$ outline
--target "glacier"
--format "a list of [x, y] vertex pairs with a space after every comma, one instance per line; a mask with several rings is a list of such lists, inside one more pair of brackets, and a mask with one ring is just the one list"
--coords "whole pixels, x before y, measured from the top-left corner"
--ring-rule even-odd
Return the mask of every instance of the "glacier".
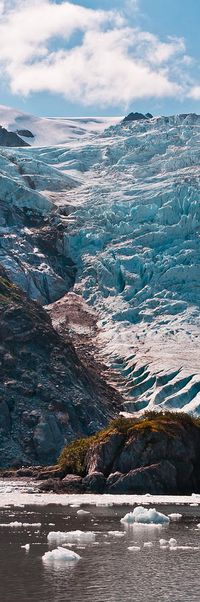
[[[90, 128], [81, 135], [77, 127], [73, 136], [66, 133], [49, 146], [50, 132], [47, 144], [48, 123], [43, 123], [44, 137], [37, 135], [41, 145], [16, 149], [0, 148], [1, 221], [0, 225], [1, 235], [0, 260], [10, 277], [33, 298], [45, 303], [54, 301], [70, 290], [87, 304], [95, 312], [98, 328], [96, 355], [112, 370], [110, 379], [124, 396], [123, 413], [142, 412], [147, 409], [168, 409], [200, 414], [200, 372], [199, 349], [200, 327], [199, 297], [200, 238], [199, 234], [200, 216], [200, 117], [192, 113], [167, 117], [158, 117], [144, 121], [122, 123], [117, 119], [104, 130], [102, 122], [96, 131]], [[62, 273], [57, 260], [53, 262], [47, 252], [38, 248], [32, 235], [34, 216], [35, 221], [62, 226], [62, 254], [74, 267], [73, 275]], [[31, 125], [21, 119], [23, 127]], [[32, 220], [29, 228], [27, 219]]]

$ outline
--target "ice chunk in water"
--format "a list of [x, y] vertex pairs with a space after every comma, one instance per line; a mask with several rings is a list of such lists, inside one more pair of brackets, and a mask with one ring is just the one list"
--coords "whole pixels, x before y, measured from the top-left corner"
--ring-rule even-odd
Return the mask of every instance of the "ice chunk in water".
[[75, 542], [80, 543], [90, 543], [95, 541], [95, 533], [90, 531], [86, 532], [81, 531], [79, 530], [75, 530], [77, 531], [61, 532], [62, 531], [54, 532], [49, 532], [48, 536], [47, 537], [49, 543], [55, 542], [60, 543], [68, 542], [73, 543]]
[[157, 525], [168, 524], [169, 522], [169, 517], [159, 512], [154, 509], [147, 509], [142, 506], [139, 506], [135, 508], [133, 512], [127, 513], [121, 520], [122, 523], [137, 524], [153, 524]]
[[78, 554], [71, 550], [65, 548], [59, 547], [58, 548], [51, 551], [46, 552], [42, 557], [43, 562], [57, 562], [64, 561], [69, 562], [73, 561], [74, 562], [79, 560], [81, 558]]

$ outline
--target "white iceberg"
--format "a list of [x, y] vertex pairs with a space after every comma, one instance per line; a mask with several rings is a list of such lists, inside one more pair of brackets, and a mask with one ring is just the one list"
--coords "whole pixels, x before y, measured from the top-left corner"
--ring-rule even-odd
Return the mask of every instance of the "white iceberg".
[[77, 514], [80, 515], [85, 515], [89, 514], [89, 511], [88, 511], [81, 509], [77, 511]]
[[125, 533], [121, 531], [109, 531], [108, 534], [115, 537], [124, 537]]
[[172, 549], [172, 548], [174, 549], [178, 547], [177, 544], [177, 540], [173, 538], [168, 539], [170, 540], [160, 539], [159, 541], [161, 549], [162, 548], [168, 548]]
[[129, 546], [128, 549], [130, 551], [140, 551], [141, 547], [140, 549], [140, 546]]
[[81, 530], [77, 530], [75, 531], [63, 532], [59, 531], [55, 532], [56, 531], [49, 532], [48, 536], [47, 534], [47, 539], [49, 543], [53, 543], [54, 542], [59, 543], [63, 543], [67, 542], [72, 543], [91, 543], [95, 541], [95, 533], [90, 531], [86, 532], [80, 531]]
[[42, 557], [43, 562], [58, 562], [62, 561], [71, 562], [75, 562], [79, 560], [80, 556], [73, 551], [65, 548], [59, 547], [58, 548], [51, 551], [46, 552]]
[[122, 523], [134, 524], [142, 524], [147, 525], [151, 524], [156, 525], [168, 524], [170, 519], [169, 518], [169, 517], [159, 512], [154, 509], [147, 509], [142, 506], [139, 506], [135, 508], [133, 512], [127, 513], [121, 520]]
[[31, 550], [30, 549], [30, 544], [28, 543], [29, 544], [22, 545], [21, 548], [25, 549], [27, 551]]
[[143, 546], [146, 548], [151, 548], [153, 546], [153, 542], [144, 542]]
[[177, 521], [181, 519], [182, 518], [182, 514], [178, 513], [172, 513], [168, 515], [170, 519], [170, 520], [175, 521]]

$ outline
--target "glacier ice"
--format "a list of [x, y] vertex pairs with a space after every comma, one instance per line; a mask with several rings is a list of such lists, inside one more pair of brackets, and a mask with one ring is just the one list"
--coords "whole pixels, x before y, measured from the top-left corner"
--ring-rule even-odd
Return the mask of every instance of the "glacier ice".
[[[37, 143], [45, 146], [28, 148], [0, 150], [0, 176], [3, 200], [9, 210], [14, 205], [18, 212], [37, 212], [38, 216], [57, 216], [64, 229], [63, 253], [66, 258], [71, 258], [77, 269], [74, 292], [83, 297], [96, 313], [98, 322], [98, 342], [99, 356], [118, 376], [115, 382], [125, 397], [124, 411], [129, 413], [149, 408], [179, 410], [200, 414], [200, 364], [199, 349], [200, 327], [199, 298], [200, 241], [199, 166], [200, 117], [195, 115], [178, 115], [169, 117], [158, 117], [148, 121], [121, 124], [114, 120], [113, 125], [103, 132], [102, 123], [98, 126], [95, 134], [91, 124], [76, 124], [60, 120], [59, 124], [50, 120], [31, 123], [36, 130]], [[46, 286], [51, 291], [56, 290], [56, 299], [63, 294], [66, 283], [49, 262], [47, 256], [31, 246], [30, 236], [23, 226], [20, 230], [1, 221], [2, 239], [0, 259], [12, 279], [21, 285], [32, 297], [44, 301]], [[22, 126], [32, 130], [30, 121], [15, 114], [12, 119], [13, 124], [20, 117]], [[59, 146], [49, 146], [48, 125], [61, 138], [51, 138], [51, 145], [63, 141]], [[7, 110], [5, 120], [12, 120]], [[84, 136], [79, 132], [82, 126], [85, 131]]]

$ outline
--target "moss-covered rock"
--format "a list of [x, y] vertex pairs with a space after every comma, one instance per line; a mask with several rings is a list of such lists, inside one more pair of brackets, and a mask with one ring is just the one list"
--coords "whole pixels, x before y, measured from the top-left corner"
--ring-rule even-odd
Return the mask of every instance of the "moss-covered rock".
[[174, 493], [200, 490], [200, 420], [183, 413], [166, 413], [148, 412], [140, 418], [133, 417], [128, 419], [121, 417], [111, 422], [106, 429], [102, 430], [94, 436], [76, 441], [64, 448], [58, 462], [65, 475], [68, 472], [86, 477], [83, 481], [89, 491], [92, 481], [92, 476], [100, 472], [105, 477], [105, 491], [119, 493]]

